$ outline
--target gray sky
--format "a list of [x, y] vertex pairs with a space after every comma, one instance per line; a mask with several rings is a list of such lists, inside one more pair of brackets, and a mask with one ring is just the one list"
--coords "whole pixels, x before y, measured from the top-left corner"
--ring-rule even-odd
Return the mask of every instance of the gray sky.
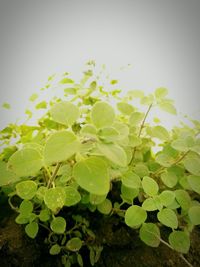
[[[200, 0], [137, 0], [105, 0], [78, 0], [53, 0], [0, 0], [0, 78], [1, 82], [0, 93], [0, 105], [4, 102], [10, 102], [13, 110], [7, 111], [0, 109], [0, 128], [4, 127], [7, 123], [15, 121], [29, 105], [27, 100], [31, 94], [43, 86], [48, 76], [54, 73], [60, 73], [64, 71], [69, 71], [76, 74], [81, 72], [83, 64], [90, 59], [95, 59], [98, 64], [105, 63], [115, 78], [121, 77], [124, 88], [139, 89], [149, 92], [160, 86], [168, 87], [171, 96], [175, 101], [178, 111], [192, 116], [200, 120], [200, 109], [199, 105], [200, 95], [199, 85], [200, 69]], [[118, 69], [129, 63], [134, 67], [120, 75]], [[166, 121], [178, 120], [165, 115]]]

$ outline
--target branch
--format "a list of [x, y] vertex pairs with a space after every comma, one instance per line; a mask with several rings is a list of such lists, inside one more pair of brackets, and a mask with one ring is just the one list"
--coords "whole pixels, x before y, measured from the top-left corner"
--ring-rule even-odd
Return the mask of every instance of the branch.
[[48, 189], [56, 177], [57, 174], [60, 167], [62, 163], [61, 162], [57, 163], [57, 164], [53, 174], [50, 178], [47, 185], [47, 187]]

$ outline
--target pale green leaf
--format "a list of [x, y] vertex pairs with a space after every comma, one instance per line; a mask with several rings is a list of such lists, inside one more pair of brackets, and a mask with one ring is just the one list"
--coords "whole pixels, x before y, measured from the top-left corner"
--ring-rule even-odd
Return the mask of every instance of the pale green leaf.
[[115, 117], [115, 113], [113, 108], [112, 107], [112, 106], [105, 102], [96, 102], [93, 107], [91, 111], [91, 119], [93, 124], [98, 128], [102, 128], [107, 126], [111, 126], [113, 124]]
[[168, 140], [170, 136], [169, 135], [168, 131], [163, 127], [158, 125], [159, 126], [152, 127], [151, 130], [151, 136], [159, 139], [163, 141], [164, 141]]
[[138, 112], [134, 112], [132, 113], [131, 114], [129, 120], [129, 124], [132, 126], [138, 126], [136, 125], [140, 124], [144, 117], [144, 113]]
[[0, 162], [0, 186], [3, 186], [8, 185], [17, 181], [18, 179], [14, 173], [7, 169], [7, 164], [5, 162], [1, 161]]
[[80, 143], [74, 133], [67, 131], [58, 131], [60, 132], [53, 133], [48, 139], [44, 148], [44, 158], [45, 162], [49, 165], [53, 163], [64, 161], [68, 159], [79, 151], [80, 145]]
[[187, 180], [193, 191], [198, 192], [196, 193], [200, 194], [200, 176], [190, 175], [188, 177], [187, 175]]
[[38, 232], [39, 228], [37, 223], [35, 222], [30, 222], [32, 223], [27, 224], [25, 228], [25, 231], [28, 236], [33, 239], [35, 238]]
[[194, 206], [190, 207], [189, 211], [188, 209], [188, 214], [189, 218], [193, 225], [200, 225], [200, 206], [198, 205], [199, 206]]
[[80, 250], [82, 246], [82, 242], [80, 238], [76, 237], [71, 238], [68, 242], [67, 241], [66, 248], [69, 250], [75, 252]]
[[45, 192], [44, 201], [47, 207], [54, 212], [58, 211], [60, 209], [65, 205], [66, 197], [65, 189], [61, 187], [57, 187], [55, 188], [51, 188], [49, 189]]
[[158, 212], [157, 217], [160, 222], [164, 225], [173, 228], [171, 229], [176, 229], [178, 226], [178, 220], [175, 212], [172, 210], [168, 208], [166, 208], [162, 209], [162, 210]]
[[188, 210], [191, 204], [191, 200], [190, 196], [187, 192], [187, 191], [180, 189], [179, 189], [175, 191], [175, 196], [177, 201], [183, 210]]
[[84, 189], [89, 192], [93, 194], [99, 195], [103, 195], [108, 193], [110, 184], [110, 180], [109, 178], [107, 166], [106, 164], [101, 158], [92, 156], [75, 164], [74, 168], [73, 169], [73, 175], [76, 180], [77, 183]]
[[182, 163], [183, 161], [184, 166], [186, 169], [187, 170], [192, 174], [198, 176], [200, 176], [200, 156], [197, 154], [193, 152], [191, 152], [183, 159]]
[[157, 88], [155, 91], [155, 95], [157, 99], [161, 99], [165, 97], [168, 93], [168, 89], [163, 87], [159, 87], [161, 88]]
[[162, 204], [166, 207], [172, 204], [175, 199], [175, 195], [173, 191], [166, 190], [162, 192], [159, 196], [160, 199]]
[[33, 181], [27, 180], [29, 181], [23, 181], [17, 184], [16, 187], [16, 192], [19, 197], [23, 199], [28, 200], [32, 199], [35, 195], [37, 191], [37, 184]]
[[112, 208], [112, 203], [109, 199], [105, 199], [104, 201], [97, 205], [97, 210], [101, 213], [107, 215], [111, 212]]
[[190, 246], [190, 239], [188, 234], [182, 231], [173, 231], [169, 236], [169, 243], [172, 247], [175, 250], [181, 253], [188, 253]]
[[108, 159], [115, 164], [119, 166], [124, 167], [127, 165], [127, 156], [123, 148], [118, 145], [114, 144], [110, 144], [98, 143], [97, 146], [98, 150]]
[[56, 122], [64, 125], [69, 126], [73, 125], [79, 117], [80, 116], [78, 107], [71, 103], [72, 102], [63, 101], [56, 104], [51, 108], [50, 113], [52, 117], [52, 119]]
[[28, 148], [24, 148], [14, 153], [10, 158], [8, 162], [9, 169], [13, 171], [18, 177], [28, 176], [32, 176], [36, 175], [38, 171], [42, 168], [43, 164], [42, 157], [40, 153], [35, 149]]
[[156, 224], [150, 223], [144, 223], [140, 229], [139, 233], [140, 237], [140, 238], [143, 242], [149, 246], [154, 247], [158, 247], [160, 243], [160, 231]]
[[125, 223], [130, 227], [136, 227], [144, 223], [147, 218], [147, 214], [145, 210], [141, 207], [136, 205], [133, 205], [126, 210], [125, 215]]
[[145, 193], [150, 196], [154, 196], [157, 195], [159, 188], [157, 182], [153, 179], [147, 176], [145, 176], [142, 181], [142, 186], [144, 190]]
[[140, 188], [141, 186], [141, 180], [139, 176], [133, 172], [131, 171], [127, 171], [129, 172], [126, 172], [122, 178], [122, 184], [127, 187], [132, 188]]
[[125, 115], [130, 115], [134, 110], [133, 106], [125, 102], [119, 102], [118, 104], [117, 102], [117, 107], [120, 112]]
[[75, 205], [81, 200], [81, 196], [79, 192], [74, 188], [70, 186], [69, 186], [65, 187], [66, 198], [65, 201], [65, 206], [69, 206], [67, 207]]
[[172, 188], [177, 184], [178, 180], [178, 178], [175, 173], [171, 171], [168, 171], [161, 174], [161, 179], [162, 181], [167, 187]]
[[63, 234], [65, 232], [66, 226], [66, 221], [63, 217], [59, 216], [57, 217], [55, 217], [51, 222], [50, 227], [53, 232], [57, 234]]

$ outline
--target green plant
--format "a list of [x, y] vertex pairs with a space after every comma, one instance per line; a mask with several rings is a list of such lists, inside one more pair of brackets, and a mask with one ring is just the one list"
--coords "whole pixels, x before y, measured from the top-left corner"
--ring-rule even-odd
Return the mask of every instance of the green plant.
[[[198, 200], [200, 192], [200, 140], [198, 136], [200, 132], [200, 122], [193, 120], [193, 128], [183, 124], [168, 131], [156, 117], [152, 123], [147, 120], [152, 108], [159, 108], [172, 114], [176, 114], [176, 110], [171, 99], [167, 98], [167, 89], [158, 87], [153, 94], [145, 95], [141, 90], [132, 90], [123, 95], [121, 90], [117, 89], [117, 80], [111, 80], [109, 89], [105, 89], [101, 82], [101, 76], [93, 74], [94, 62], [88, 62], [88, 68], [80, 82], [76, 83], [65, 72], [58, 83], [58, 89], [64, 93], [61, 97], [55, 97], [49, 101], [36, 102], [36, 109], [44, 109], [45, 113], [35, 126], [24, 124], [10, 124], [0, 132], [0, 139], [2, 143], [2, 151], [0, 155], [0, 189], [8, 195], [10, 205], [17, 212], [16, 223], [25, 225], [25, 232], [29, 237], [35, 239], [41, 226], [48, 232], [45, 241], [49, 247], [50, 255], [61, 255], [63, 266], [68, 267], [75, 263], [84, 266], [81, 251], [84, 246], [90, 251], [90, 259], [91, 265], [95, 265], [99, 258], [103, 247], [95, 242], [95, 234], [90, 228], [90, 222], [83, 216], [85, 209], [92, 213], [96, 210], [104, 216], [118, 215], [130, 227], [137, 230], [142, 241], [149, 246], [158, 247], [160, 242], [177, 251], [185, 262], [191, 266], [182, 255], [188, 252], [190, 247], [190, 235], [195, 225], [200, 225], [200, 204]], [[172, 229], [167, 241], [162, 239], [160, 232], [162, 225]], [[118, 187], [118, 195], [121, 201], [116, 201], [112, 196], [112, 188], [115, 183]], [[51, 84], [56, 78], [52, 75], [48, 80], [48, 84], [41, 90], [51, 90]], [[30, 101], [35, 103], [38, 98], [38, 94], [30, 96]], [[156, 222], [152, 222], [149, 216], [153, 211]], [[27, 110], [26, 114], [30, 118], [34, 112]], [[153, 149], [159, 144], [159, 150], [155, 153]], [[66, 218], [64, 210], [68, 213]]]

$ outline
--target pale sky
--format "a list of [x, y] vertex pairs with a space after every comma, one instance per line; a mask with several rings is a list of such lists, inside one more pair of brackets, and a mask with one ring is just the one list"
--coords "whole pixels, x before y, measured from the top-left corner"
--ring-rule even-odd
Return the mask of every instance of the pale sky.
[[[170, 97], [174, 99], [179, 113], [186, 114], [200, 120], [200, 108], [199, 104], [200, 96], [199, 82], [200, 72], [200, 0], [176, 0], [172, 1], [156, 0], [98, 0], [33, 0], [0, 0], [0, 77], [1, 81], [0, 96], [0, 106], [4, 102], [9, 102], [13, 108], [9, 111], [1, 109], [0, 128], [5, 127], [8, 122], [15, 122], [17, 118], [21, 118], [24, 111], [29, 106], [28, 99], [31, 94], [38, 91], [45, 83], [48, 76], [54, 73], [61, 73], [66, 70], [77, 76], [83, 69], [83, 64], [93, 58], [99, 65], [106, 64], [109, 72], [113, 77], [121, 80], [122, 89], [141, 89], [146, 92], [150, 92], [161, 86], [168, 88]], [[178, 123], [178, 119], [166, 114], [163, 118], [166, 123]], [[122, 73], [119, 72], [120, 67], [131, 63], [132, 68]]]

